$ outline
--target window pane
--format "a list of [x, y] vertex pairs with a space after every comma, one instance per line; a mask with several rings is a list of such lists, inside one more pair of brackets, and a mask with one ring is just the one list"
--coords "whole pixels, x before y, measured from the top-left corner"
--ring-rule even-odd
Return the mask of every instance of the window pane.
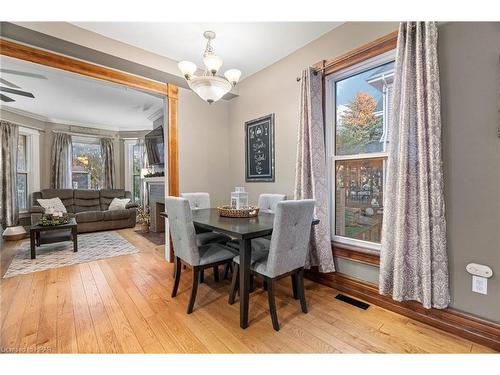
[[27, 174], [25, 173], [17, 173], [17, 193], [19, 210], [22, 211], [27, 211], [28, 207], [27, 202], [28, 197], [27, 182]]
[[384, 170], [385, 162], [383, 158], [375, 158], [371, 159], [365, 159], [338, 161], [336, 163], [335, 220], [335, 234], [340, 236], [374, 242], [380, 243], [383, 209], [383, 190]]
[[140, 201], [141, 193], [141, 180], [140, 175], [134, 175], [133, 178], [133, 197], [135, 202], [139, 202]]
[[133, 174], [140, 174], [141, 169], [142, 167], [142, 149], [141, 145], [137, 144], [136, 144], [134, 145], [133, 146]]
[[27, 169], [27, 139], [26, 135], [19, 135], [18, 143], [17, 156], [17, 170], [20, 171], [26, 171]]
[[72, 178], [73, 188], [84, 189], [99, 189], [100, 185], [100, 181], [103, 171], [103, 166], [101, 156], [101, 149], [99, 144], [77, 142], [73, 142], [72, 147], [73, 147]]
[[387, 134], [386, 130], [389, 119], [392, 91], [394, 61], [335, 82], [336, 121], [336, 155], [350, 155], [385, 151], [385, 147]]

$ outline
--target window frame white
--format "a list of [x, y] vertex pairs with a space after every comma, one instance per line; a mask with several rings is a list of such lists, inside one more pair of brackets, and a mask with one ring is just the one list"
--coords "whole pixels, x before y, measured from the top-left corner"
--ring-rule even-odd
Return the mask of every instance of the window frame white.
[[[72, 142], [72, 149], [74, 143], [86, 144], [93, 145], [98, 145], [101, 149], [100, 139], [101, 138], [97, 136], [77, 135], [72, 135], [71, 144]], [[73, 189], [73, 173], [75, 173], [73, 170], [73, 154], [71, 157], [71, 185]], [[99, 176], [99, 180], [101, 184], [102, 181], [102, 176]], [[103, 186], [98, 186], [97, 190], [101, 189], [102, 187]], [[101, 150], [101, 155], [102, 153], [102, 148]], [[89, 188], [91, 190], [95, 190], [90, 188]]]
[[[134, 184], [133, 179], [134, 175], [133, 172], [134, 150], [134, 146], [138, 144], [140, 140], [139, 138], [128, 138], [124, 140], [124, 161], [125, 169], [124, 173], [125, 185], [125, 190], [130, 191], [134, 199]], [[142, 199], [142, 191], [140, 195], [139, 201], [143, 200]]]
[[20, 214], [26, 214], [30, 212], [32, 202], [32, 192], [40, 190], [40, 158], [39, 131], [28, 127], [19, 126], [19, 136], [26, 136], [26, 169], [22, 171], [18, 171], [16, 165], [16, 173], [27, 174], [27, 207], [24, 209], [19, 211]]
[[[360, 247], [380, 251], [382, 244], [373, 242], [340, 236], [335, 234], [336, 222], [335, 199], [336, 185], [335, 162], [343, 160], [353, 160], [383, 158], [387, 158], [387, 152], [370, 153], [350, 155], [335, 155], [336, 138], [336, 96], [335, 83], [339, 81], [363, 72], [394, 61], [396, 57], [396, 50], [394, 49], [340, 70], [325, 77], [325, 133], [326, 141], [327, 165], [329, 196], [329, 203], [331, 231], [332, 240], [336, 242]], [[384, 174], [383, 179], [385, 188], [385, 159], [383, 168]]]

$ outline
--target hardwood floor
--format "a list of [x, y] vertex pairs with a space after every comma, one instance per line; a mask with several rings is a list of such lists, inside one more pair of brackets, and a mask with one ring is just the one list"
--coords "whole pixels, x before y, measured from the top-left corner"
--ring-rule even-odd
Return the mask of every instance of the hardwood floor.
[[184, 269], [177, 298], [170, 297], [173, 280], [172, 265], [163, 260], [163, 246], [157, 246], [130, 229], [117, 231], [142, 251], [137, 254], [117, 257], [14, 277], [1, 280], [1, 331], [0, 352], [103, 353], [288, 353], [296, 352], [309, 353], [487, 353], [493, 350], [383, 309], [373, 305], [365, 311], [335, 299], [336, 290], [305, 280], [309, 314], [302, 314], [298, 300], [292, 299], [290, 280], [279, 280], [277, 290], [277, 305], [281, 328], [279, 332], [274, 331], [269, 316], [266, 293], [259, 287], [250, 297], [250, 327], [244, 331], [239, 328], [239, 303], [227, 304], [229, 280], [214, 283], [211, 272], [207, 272], [205, 283], [200, 285], [194, 312], [190, 315], [185, 314], [191, 283], [191, 272]]

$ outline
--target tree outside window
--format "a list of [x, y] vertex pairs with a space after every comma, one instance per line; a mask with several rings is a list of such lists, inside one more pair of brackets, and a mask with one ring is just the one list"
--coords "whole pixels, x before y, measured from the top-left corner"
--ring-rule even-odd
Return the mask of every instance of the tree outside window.
[[103, 166], [101, 154], [101, 147], [97, 140], [90, 139], [82, 140], [78, 138], [73, 140], [72, 147], [72, 184], [74, 189], [99, 189], [101, 184], [101, 179], [103, 172]]

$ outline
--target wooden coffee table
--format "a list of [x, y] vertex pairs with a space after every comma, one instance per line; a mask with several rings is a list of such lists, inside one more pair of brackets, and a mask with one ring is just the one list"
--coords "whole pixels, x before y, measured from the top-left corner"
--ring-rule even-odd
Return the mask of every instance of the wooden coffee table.
[[[40, 246], [41, 244], [54, 243], [72, 240], [74, 252], [78, 252], [77, 231], [77, 224], [75, 219], [71, 218], [67, 224], [56, 225], [52, 226], [43, 226], [39, 224], [33, 225], [30, 228], [31, 259], [36, 259], [36, 246]], [[41, 232], [45, 232], [43, 236], [41, 236]]]

